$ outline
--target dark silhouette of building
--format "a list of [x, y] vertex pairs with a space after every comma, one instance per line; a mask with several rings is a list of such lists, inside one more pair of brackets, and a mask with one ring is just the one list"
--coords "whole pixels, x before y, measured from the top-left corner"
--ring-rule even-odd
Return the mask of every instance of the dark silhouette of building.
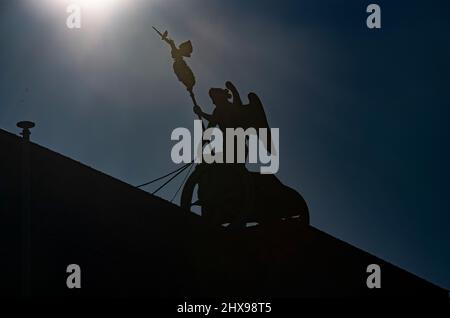
[[[400, 296], [448, 297], [448, 292], [412, 274], [316, 229], [291, 220], [234, 231], [219, 227], [210, 227], [197, 215], [185, 212], [177, 206], [29, 141], [24, 152], [24, 139], [0, 129], [0, 270], [1, 274], [0, 296], [18, 297], [29, 287], [29, 295], [42, 297], [51, 296], [61, 297], [106, 296], [205, 297], [234, 296], [295, 297]], [[81, 265], [82, 289], [68, 289], [66, 285], [66, 269], [69, 264]], [[381, 266], [381, 289], [369, 289], [365, 283], [369, 274], [365, 271], [370, 263]], [[30, 223], [25, 222], [28, 214]]]

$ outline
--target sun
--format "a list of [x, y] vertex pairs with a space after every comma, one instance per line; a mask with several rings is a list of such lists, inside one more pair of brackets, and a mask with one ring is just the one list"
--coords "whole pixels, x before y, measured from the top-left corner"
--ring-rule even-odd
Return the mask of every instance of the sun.
[[32, 10], [40, 11], [62, 16], [67, 15], [67, 13], [72, 11], [72, 9], [74, 5], [79, 7], [81, 11], [82, 19], [90, 22], [89, 25], [98, 24], [101, 22], [106, 21], [112, 16], [119, 13], [126, 8], [130, 8], [138, 2], [137, 0], [24, 0], [31, 6]]
[[119, 2], [123, 2], [123, 0], [72, 0], [72, 3], [79, 4], [83, 9], [90, 10], [99, 10], [97, 9], [109, 10], [116, 7], [121, 3]]
[[35, 5], [42, 6], [59, 10], [67, 7], [71, 5], [77, 5], [84, 11], [90, 13], [96, 12], [94, 13], [110, 12], [119, 9], [120, 6], [127, 4], [135, 0], [41, 0], [37, 1], [33, 0], [28, 0], [29, 2], [33, 2]]

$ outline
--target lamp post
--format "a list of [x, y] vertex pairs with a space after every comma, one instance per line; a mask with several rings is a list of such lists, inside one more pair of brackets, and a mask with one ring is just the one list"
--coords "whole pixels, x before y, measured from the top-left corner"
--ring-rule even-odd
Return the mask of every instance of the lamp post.
[[21, 148], [21, 163], [22, 161], [21, 168], [22, 171], [21, 176], [21, 230], [22, 244], [21, 262], [22, 266], [21, 285], [22, 297], [31, 297], [31, 262], [32, 258], [31, 253], [31, 232], [32, 228], [31, 211], [31, 179], [30, 136], [31, 134], [30, 129], [36, 126], [34, 123], [29, 121], [20, 121], [16, 126], [22, 129], [21, 135], [23, 136]]

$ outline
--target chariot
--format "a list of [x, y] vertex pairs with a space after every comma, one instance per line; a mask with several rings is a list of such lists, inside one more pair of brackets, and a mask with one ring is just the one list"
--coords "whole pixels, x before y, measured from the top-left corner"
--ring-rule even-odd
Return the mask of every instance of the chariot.
[[263, 224], [286, 219], [295, 219], [309, 226], [309, 213], [307, 205], [303, 198], [297, 191], [284, 185], [273, 175], [266, 175], [248, 171], [244, 165], [220, 164], [203, 164], [197, 165], [186, 182], [181, 197], [181, 207], [189, 212], [195, 206], [200, 207], [202, 217], [209, 223], [215, 225], [230, 224], [231, 227], [241, 227], [249, 223]]

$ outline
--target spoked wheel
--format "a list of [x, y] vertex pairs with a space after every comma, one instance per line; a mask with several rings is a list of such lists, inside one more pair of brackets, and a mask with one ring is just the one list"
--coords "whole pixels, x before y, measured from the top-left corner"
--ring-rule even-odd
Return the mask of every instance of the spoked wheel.
[[182, 191], [180, 205], [183, 210], [190, 212], [192, 207], [194, 206], [198, 206], [200, 205], [200, 201], [193, 202], [194, 195], [194, 191], [196, 187], [199, 183], [201, 172], [199, 168], [198, 170], [198, 165], [194, 170], [194, 171], [188, 178], [186, 182]]

